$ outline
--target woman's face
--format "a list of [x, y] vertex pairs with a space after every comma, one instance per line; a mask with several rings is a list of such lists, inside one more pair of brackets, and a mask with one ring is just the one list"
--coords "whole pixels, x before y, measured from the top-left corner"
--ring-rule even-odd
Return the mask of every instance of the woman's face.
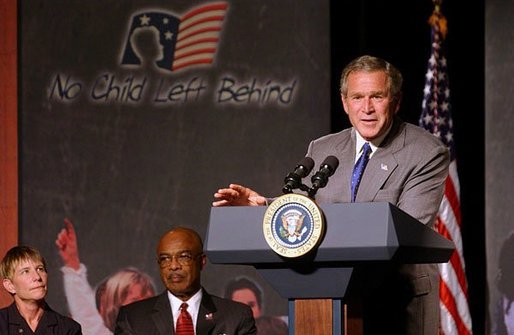
[[47, 293], [47, 280], [48, 276], [45, 267], [42, 262], [34, 260], [22, 260], [15, 266], [14, 273], [11, 279], [4, 279], [3, 284], [7, 291], [14, 295], [14, 297], [17, 302], [40, 301], [44, 299]]

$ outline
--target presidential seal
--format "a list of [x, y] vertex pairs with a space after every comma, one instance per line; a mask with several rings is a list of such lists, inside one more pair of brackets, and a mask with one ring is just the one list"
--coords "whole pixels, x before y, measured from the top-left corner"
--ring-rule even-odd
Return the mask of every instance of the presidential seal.
[[303, 195], [291, 193], [282, 196], [273, 201], [269, 206], [265, 213], [263, 223], [263, 232], [267, 243], [277, 254], [289, 258], [299, 257], [304, 255], [310, 251], [318, 245], [324, 232], [324, 219], [321, 211], [313, 200]]

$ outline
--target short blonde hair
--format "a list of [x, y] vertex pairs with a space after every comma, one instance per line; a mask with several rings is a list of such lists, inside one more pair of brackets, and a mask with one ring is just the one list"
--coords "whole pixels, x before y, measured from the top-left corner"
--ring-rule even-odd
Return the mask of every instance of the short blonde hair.
[[41, 262], [46, 270], [46, 263], [40, 252], [36, 249], [30, 246], [22, 246], [24, 245], [11, 248], [6, 254], [2, 260], [0, 264], [0, 277], [3, 279], [12, 279], [16, 268], [21, 262], [30, 260], [36, 262]]
[[153, 296], [156, 293], [152, 279], [146, 274], [135, 268], [126, 268], [117, 272], [102, 282], [97, 288], [96, 297], [97, 309], [99, 310], [105, 326], [112, 331], [114, 331], [117, 316], [122, 302], [126, 297], [131, 286], [138, 284], [141, 285], [143, 292], [149, 293], [149, 296]]

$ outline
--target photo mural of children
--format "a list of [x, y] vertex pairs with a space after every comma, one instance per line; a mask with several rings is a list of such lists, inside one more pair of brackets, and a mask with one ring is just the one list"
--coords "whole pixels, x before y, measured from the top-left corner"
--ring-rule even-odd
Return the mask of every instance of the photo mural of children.
[[514, 230], [506, 239], [502, 245], [499, 256], [498, 264], [497, 287], [500, 294], [500, 297], [497, 303], [495, 316], [493, 324], [492, 335], [514, 335], [514, 262]]
[[244, 277], [237, 277], [231, 280], [226, 284], [224, 297], [229, 299], [243, 303], [251, 307], [253, 315], [256, 321], [257, 335], [288, 335], [288, 325], [283, 316], [273, 316], [263, 315], [264, 308], [263, 293], [263, 289], [252, 279], [242, 276]]
[[155, 296], [155, 287], [150, 276], [132, 267], [122, 269], [111, 275], [101, 282], [94, 291], [87, 279], [87, 267], [80, 262], [76, 232], [71, 221], [67, 217], [64, 221], [65, 227], [58, 234], [55, 242], [64, 265], [61, 269], [63, 274], [64, 290], [71, 316], [82, 325], [83, 335], [113, 335], [116, 318], [120, 307], [133, 302]]
[[288, 335], [288, 326], [284, 320], [278, 317], [270, 316], [260, 316], [256, 321], [257, 335]]
[[244, 277], [240, 277], [232, 280], [228, 282], [225, 288], [225, 298], [226, 298], [243, 303], [251, 307], [254, 318], [257, 319], [261, 316], [263, 309], [263, 290], [258, 285], [258, 284], [248, 278]]

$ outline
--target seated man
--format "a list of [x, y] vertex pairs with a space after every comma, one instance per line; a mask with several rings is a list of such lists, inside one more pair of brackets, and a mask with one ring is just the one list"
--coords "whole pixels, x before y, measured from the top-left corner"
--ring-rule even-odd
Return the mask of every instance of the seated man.
[[18, 246], [12, 248], [8, 251], [0, 264], [0, 275], [5, 289], [10, 293], [14, 300], [11, 305], [0, 310], [0, 334], [53, 334], [82, 335], [81, 326], [75, 321], [52, 310], [44, 300], [48, 290], [47, 282], [48, 276], [45, 262], [38, 250], [27, 246]]
[[158, 334], [198, 334], [218, 334], [237, 335], [256, 334], [255, 322], [250, 307], [240, 303], [211, 295], [204, 290], [201, 285], [201, 273], [207, 260], [203, 250], [203, 244], [201, 238], [195, 231], [188, 228], [180, 227], [166, 232], [161, 238], [157, 248], [157, 261], [159, 265], [161, 279], [166, 288], [165, 292], [155, 297], [130, 304], [121, 308], [119, 312], [115, 330], [116, 335], [130, 334], [135, 335]]

